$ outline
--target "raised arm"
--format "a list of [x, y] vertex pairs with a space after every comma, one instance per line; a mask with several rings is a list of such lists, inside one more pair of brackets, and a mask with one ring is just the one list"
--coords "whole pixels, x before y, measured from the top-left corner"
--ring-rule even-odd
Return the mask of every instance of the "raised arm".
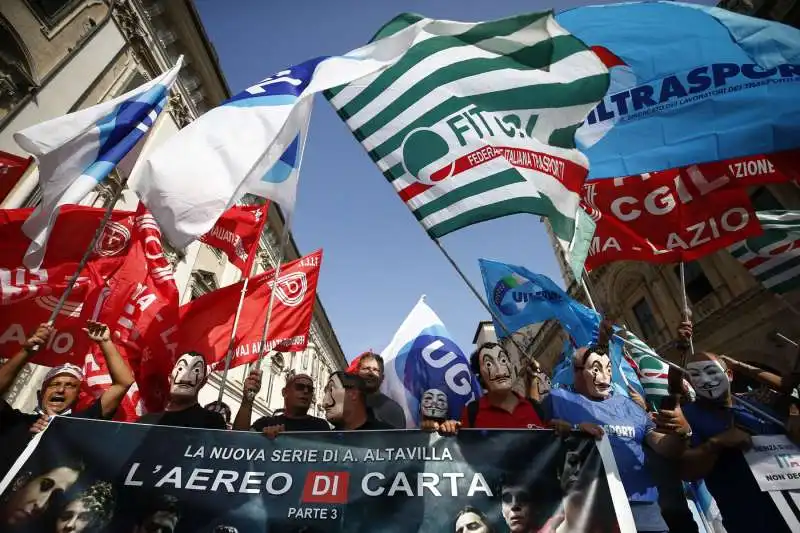
[[103, 417], [112, 417], [135, 380], [133, 373], [118, 351], [111, 339], [110, 330], [106, 324], [92, 321], [88, 321], [87, 326], [84, 330], [90, 339], [98, 345], [105, 359], [112, 382], [111, 386], [104, 391], [100, 399]]
[[[257, 369], [252, 369], [245, 380], [243, 388], [243, 394], [239, 409], [233, 423], [233, 429], [239, 431], [249, 431], [251, 426], [253, 398], [260, 390], [261, 386], [261, 371]], [[253, 391], [252, 396], [248, 395], [248, 391]]]
[[11, 386], [21, 370], [36, 352], [36, 347], [40, 347], [46, 344], [54, 330], [52, 326], [46, 323], [41, 323], [34, 333], [23, 345], [22, 349], [13, 356], [4, 364], [0, 368], [0, 396], [4, 395]]

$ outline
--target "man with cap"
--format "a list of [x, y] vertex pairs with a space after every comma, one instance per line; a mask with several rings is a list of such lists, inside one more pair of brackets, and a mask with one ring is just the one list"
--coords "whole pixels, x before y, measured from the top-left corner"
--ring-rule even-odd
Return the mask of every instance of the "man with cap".
[[[12, 408], [4, 399], [0, 400], [0, 476], [5, 474], [25, 447], [33, 434], [44, 430], [51, 419], [56, 415], [95, 419], [111, 419], [134, 381], [133, 373], [113, 344], [108, 326], [98, 322], [88, 321], [84, 331], [90, 339], [97, 344], [105, 360], [112, 382], [99, 398], [85, 410], [77, 412], [72, 410], [78, 399], [81, 384], [84, 379], [82, 369], [72, 364], [60, 365], [49, 370], [44, 379], [38, 394], [39, 403], [36, 413], [28, 414]], [[30, 338], [24, 343], [23, 348], [0, 368], [0, 396], [6, 393], [23, 367], [41, 347], [46, 345], [54, 330], [50, 324], [41, 324]]]
[[[320, 418], [309, 415], [308, 410], [314, 402], [314, 388], [313, 379], [308, 374], [290, 374], [282, 391], [284, 406], [282, 413], [259, 418], [251, 425], [252, 408], [254, 393], [251, 397], [245, 394], [234, 422], [234, 429], [242, 431], [250, 430], [262, 433], [267, 437], [272, 438], [285, 431], [330, 431], [330, 426], [326, 421]], [[261, 372], [254, 368], [245, 380], [244, 390], [258, 392], [261, 386]]]

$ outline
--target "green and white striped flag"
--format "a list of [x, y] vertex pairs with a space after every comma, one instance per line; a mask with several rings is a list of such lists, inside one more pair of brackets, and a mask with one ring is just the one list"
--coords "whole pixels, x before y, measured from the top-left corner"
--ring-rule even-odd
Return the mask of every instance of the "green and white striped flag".
[[325, 93], [327, 98], [431, 237], [436, 238], [475, 223], [517, 213], [533, 213], [548, 217], [557, 237], [567, 243], [572, 242], [581, 189], [588, 170], [588, 159], [574, 147], [574, 132], [604, 96], [608, 86], [608, 70], [586, 45], [559, 26], [550, 13], [533, 13], [490, 22], [468, 23], [433, 20], [410, 14], [399, 15], [378, 32], [374, 40], [402, 31], [417, 31], [416, 39], [402, 58], [388, 69]]
[[668, 375], [669, 369], [668, 365], [652, 355], [655, 351], [627, 329], [620, 333], [626, 341], [625, 348], [638, 368], [639, 379], [645, 392], [647, 404], [659, 404], [661, 399], [669, 394], [668, 381]]
[[773, 211], [762, 211], [755, 213], [765, 233], [730, 246], [728, 250], [738, 260], [766, 287], [777, 293], [784, 293], [800, 287], [800, 211], [777, 210]]

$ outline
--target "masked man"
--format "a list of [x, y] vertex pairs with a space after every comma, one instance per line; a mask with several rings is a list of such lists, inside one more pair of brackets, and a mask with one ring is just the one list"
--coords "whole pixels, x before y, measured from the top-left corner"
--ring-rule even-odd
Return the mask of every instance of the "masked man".
[[[734, 403], [731, 391], [732, 374], [716, 355], [704, 351], [689, 355], [687, 369], [691, 383], [697, 394], [695, 403], [683, 405], [683, 411], [693, 430], [690, 449], [683, 456], [683, 477], [688, 480], [705, 479], [706, 486], [716, 501], [721, 513], [724, 526], [728, 533], [760, 531], [782, 533], [791, 531], [782, 518], [768, 493], [761, 491], [741, 451], [751, 448], [751, 435], [783, 433], [782, 428], [772, 424]], [[691, 324], [683, 323], [682, 332], [686, 338], [691, 337]]]
[[[75, 365], [67, 364], [52, 368], [45, 376], [38, 394], [39, 404], [35, 414], [28, 414], [12, 408], [4, 399], [0, 400], [0, 476], [5, 474], [25, 447], [33, 434], [44, 430], [53, 416], [59, 415], [93, 419], [111, 419], [134, 381], [134, 375], [112, 342], [109, 329], [105, 324], [89, 321], [84, 331], [90, 339], [97, 344], [106, 362], [112, 381], [111, 386], [103, 392], [102, 396], [84, 411], [74, 412], [72, 407], [77, 403], [81, 384], [84, 379], [82, 370]], [[40, 347], [45, 345], [55, 330], [48, 324], [41, 324], [32, 337], [27, 340], [22, 350], [0, 367], [0, 395], [4, 395], [13, 383], [23, 366], [27, 363]]]
[[339, 371], [331, 375], [326, 386], [323, 401], [323, 407], [326, 412], [326, 417], [336, 430], [354, 431], [359, 430], [379, 430], [394, 429], [393, 427], [370, 416], [370, 412], [367, 406], [366, 401], [368, 386], [363, 378], [357, 375]]
[[169, 383], [169, 399], [164, 412], [146, 414], [139, 419], [138, 423], [146, 424], [209, 429], [228, 429], [225, 420], [219, 413], [210, 411], [200, 406], [198, 402], [198, 393], [207, 380], [207, 367], [206, 362], [202, 354], [195, 352], [189, 352], [182, 355], [175, 364], [171, 373]]
[[579, 349], [573, 355], [574, 392], [561, 388], [553, 389], [545, 400], [543, 407], [554, 426], [563, 430], [577, 425], [587, 432], [600, 436], [605, 432], [608, 436], [632, 510], [638, 532], [661, 532], [669, 530], [662, 517], [658, 503], [658, 490], [646, 466], [643, 445], [647, 443], [656, 453], [669, 458], [678, 458], [685, 450], [691, 430], [678, 409], [674, 411], [660, 411], [656, 417], [659, 430], [642, 408], [629, 398], [618, 394], [612, 394], [611, 379], [612, 371], [611, 360], [606, 347], [595, 345]]
[[446, 421], [448, 413], [448, 399], [446, 394], [442, 391], [438, 389], [428, 389], [423, 393], [420, 404], [420, 425], [423, 427], [429, 424], [439, 424]]
[[[330, 426], [326, 421], [308, 414], [310, 408], [314, 401], [314, 385], [311, 376], [304, 374], [293, 374], [288, 377], [285, 387], [281, 390], [284, 400], [284, 407], [281, 413], [276, 413], [271, 416], [258, 418], [251, 426], [250, 422], [252, 415], [252, 400], [248, 397], [244, 397], [234, 422], [234, 429], [241, 431], [252, 430], [263, 434], [271, 439], [285, 431], [330, 431]], [[261, 371], [256, 369], [251, 371], [244, 385], [244, 390], [259, 392], [261, 385]]]
[[378, 353], [366, 352], [358, 357], [356, 373], [366, 382], [367, 404], [374, 418], [396, 429], [406, 429], [406, 421], [403, 409], [397, 402], [379, 391], [385, 377], [383, 359]]

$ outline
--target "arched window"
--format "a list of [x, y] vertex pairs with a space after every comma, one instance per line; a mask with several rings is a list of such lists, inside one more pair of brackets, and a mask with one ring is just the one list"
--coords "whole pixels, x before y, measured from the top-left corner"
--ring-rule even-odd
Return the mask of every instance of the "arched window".
[[35, 86], [32, 63], [24, 44], [5, 17], [0, 16], [0, 119], [9, 113], [22, 98]]

